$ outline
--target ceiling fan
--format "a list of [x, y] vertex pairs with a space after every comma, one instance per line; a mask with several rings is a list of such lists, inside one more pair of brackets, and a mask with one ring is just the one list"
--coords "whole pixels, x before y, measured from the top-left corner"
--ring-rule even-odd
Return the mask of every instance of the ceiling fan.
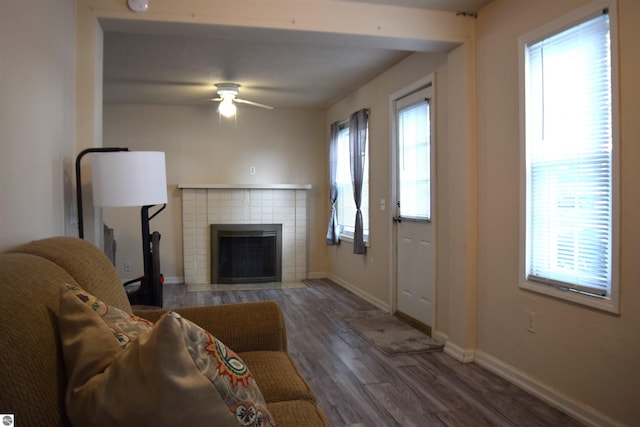
[[218, 97], [210, 100], [216, 102], [220, 102], [218, 108], [218, 112], [225, 117], [231, 117], [235, 115], [236, 111], [235, 103], [241, 103], [267, 109], [273, 109], [274, 107], [256, 102], [238, 98], [237, 97], [240, 85], [233, 83], [221, 83], [216, 84]]

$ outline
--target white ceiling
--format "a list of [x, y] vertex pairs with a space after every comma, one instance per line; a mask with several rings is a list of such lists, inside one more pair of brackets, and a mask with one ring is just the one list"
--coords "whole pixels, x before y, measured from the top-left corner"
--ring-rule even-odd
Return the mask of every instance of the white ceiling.
[[[280, 108], [326, 108], [415, 51], [446, 51], [454, 46], [442, 43], [419, 43], [409, 40], [389, 41], [363, 37], [348, 37], [328, 34], [228, 27], [206, 25], [166, 24], [144, 21], [100, 20], [104, 31], [104, 103], [180, 104], [202, 105], [215, 96], [215, 83], [234, 82], [241, 84], [239, 97]], [[341, 0], [442, 10], [474, 12], [492, 0]]]

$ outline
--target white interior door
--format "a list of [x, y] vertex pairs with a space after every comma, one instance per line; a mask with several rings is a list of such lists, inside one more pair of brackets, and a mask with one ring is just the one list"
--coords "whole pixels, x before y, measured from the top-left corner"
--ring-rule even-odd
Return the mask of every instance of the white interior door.
[[404, 96], [394, 101], [395, 117], [395, 154], [396, 210], [394, 220], [396, 231], [396, 299], [398, 311], [430, 327], [434, 327], [436, 275], [433, 203], [435, 186], [434, 178], [433, 109], [433, 93], [432, 84]]

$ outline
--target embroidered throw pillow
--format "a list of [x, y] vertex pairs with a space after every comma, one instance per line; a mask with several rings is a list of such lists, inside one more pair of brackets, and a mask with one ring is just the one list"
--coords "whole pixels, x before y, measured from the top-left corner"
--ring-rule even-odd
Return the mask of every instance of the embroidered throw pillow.
[[176, 313], [168, 312], [155, 325], [103, 303], [81, 289], [66, 285], [61, 288], [59, 326], [68, 380], [66, 399], [67, 413], [74, 426], [102, 426], [125, 425], [148, 426], [275, 426], [274, 422], [266, 407], [263, 396], [248, 368], [237, 355], [209, 333]]
[[100, 316], [110, 329], [122, 347], [126, 347], [134, 339], [140, 335], [151, 330], [153, 326], [152, 322], [108, 305], [100, 300], [96, 297], [77, 286], [66, 284], [64, 286], [95, 312], [99, 316]]

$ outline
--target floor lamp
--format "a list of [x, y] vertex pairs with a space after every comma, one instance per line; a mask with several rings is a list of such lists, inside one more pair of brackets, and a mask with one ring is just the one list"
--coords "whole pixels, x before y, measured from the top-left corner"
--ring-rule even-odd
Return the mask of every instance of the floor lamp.
[[[92, 160], [92, 182], [94, 207], [114, 207], [141, 206], [141, 222], [144, 274], [140, 279], [141, 283], [139, 291], [129, 297], [132, 303], [162, 307], [162, 288], [159, 265], [159, 232], [150, 233], [150, 221], [166, 207], [167, 197], [165, 155], [163, 152], [137, 151], [129, 151], [125, 148], [106, 148], [87, 149], [80, 153], [76, 160], [76, 185], [81, 189], [81, 182], [79, 175], [81, 157], [92, 152], [98, 154]], [[79, 236], [83, 239], [82, 203], [81, 190], [78, 191]], [[150, 216], [150, 210], [156, 206], [160, 207]]]

